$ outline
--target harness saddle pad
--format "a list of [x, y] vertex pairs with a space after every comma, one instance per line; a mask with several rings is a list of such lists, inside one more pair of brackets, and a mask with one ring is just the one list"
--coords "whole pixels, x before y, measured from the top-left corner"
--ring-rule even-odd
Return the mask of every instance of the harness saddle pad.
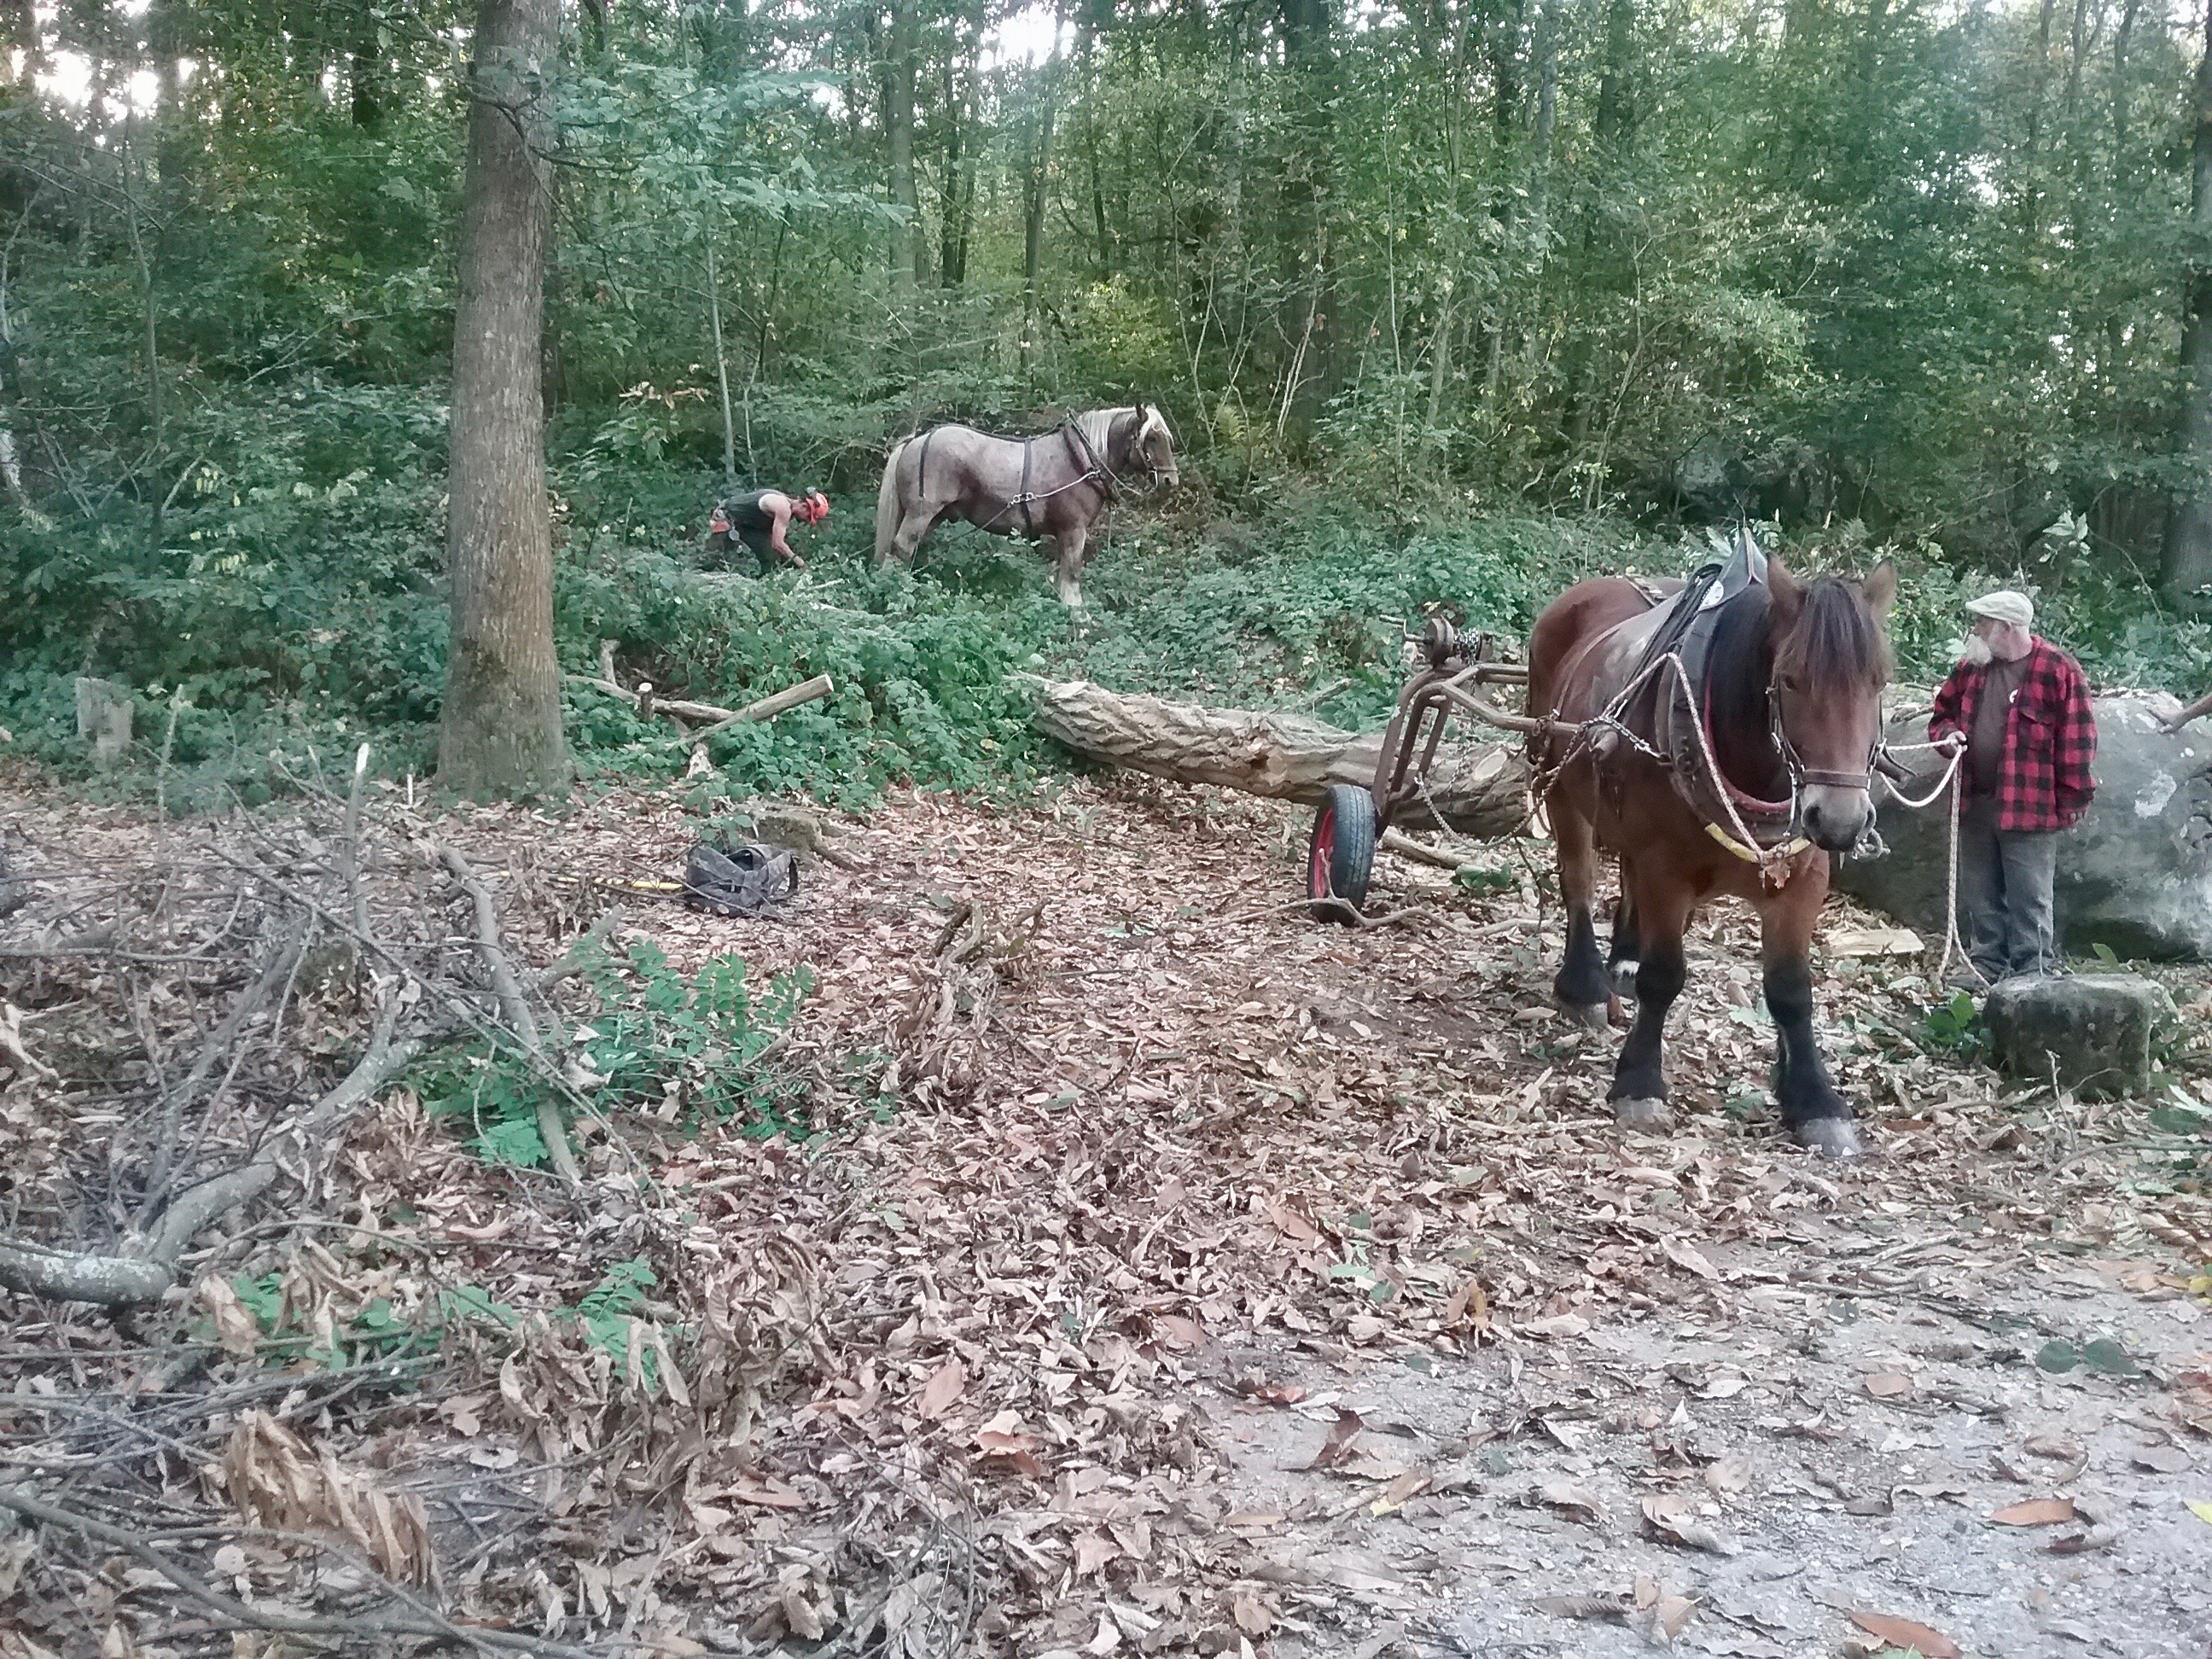
[[[1639, 657], [1630, 682], [1649, 672], [1650, 678], [1621, 712], [1622, 723], [1662, 756], [1675, 792], [1705, 823], [1726, 822], [1729, 813], [1703, 761], [1701, 726], [1712, 650], [1724, 605], [1750, 588], [1765, 586], [1766, 559], [1749, 535], [1739, 535], [1725, 559], [1699, 567], [1680, 593], [1670, 599]], [[1654, 667], [1670, 653], [1680, 659], [1695, 701], [1670, 669]]]

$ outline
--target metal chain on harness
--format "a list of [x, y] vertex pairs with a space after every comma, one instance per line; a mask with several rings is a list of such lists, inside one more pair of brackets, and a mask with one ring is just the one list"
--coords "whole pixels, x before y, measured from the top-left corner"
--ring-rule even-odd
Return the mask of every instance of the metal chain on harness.
[[[1024, 453], [1021, 491], [980, 528], [994, 530], [1006, 515], [1018, 507], [1023, 515], [1023, 534], [1025, 539], [1036, 539], [1032, 507], [1035, 503], [1048, 501], [1085, 484], [1099, 484], [1106, 506], [1117, 501], [1119, 478], [1100, 459], [1077, 418], [1070, 414], [1055, 433], [1021, 440]], [[1067, 483], [1048, 491], [1030, 492], [1029, 486], [1033, 464], [1033, 445], [1048, 436], [1059, 436], [1065, 441], [1071, 434], [1081, 447], [1086, 469]]]
[[[1813, 843], [1796, 832], [1795, 815], [1783, 838], [1771, 846], [1764, 844], [1741, 817], [1701, 720], [1692, 720], [1698, 757], [1727, 818], [1726, 827], [1708, 819], [1706, 829], [1729, 852], [1759, 868], [1762, 880], [1778, 887], [1786, 881], [1786, 866]], [[1676, 770], [1674, 762], [1626, 725], [1622, 716], [1626, 708], [1655, 676], [1668, 669], [1693, 710], [1697, 701], [1686, 667], [1677, 653], [1670, 652], [1645, 665], [1609, 703], [1601, 714], [1577, 725], [1575, 740], [1532, 789], [1538, 797], [1547, 796], [1559, 774], [1592, 744], [1597, 733], [1610, 731], [1665, 771]]]

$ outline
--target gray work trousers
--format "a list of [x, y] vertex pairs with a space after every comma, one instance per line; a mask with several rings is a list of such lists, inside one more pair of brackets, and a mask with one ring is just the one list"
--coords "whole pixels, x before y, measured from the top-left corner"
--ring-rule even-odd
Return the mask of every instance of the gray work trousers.
[[2054, 890], [2057, 832], [2004, 832], [1996, 829], [1997, 808], [1994, 797], [1969, 794], [1963, 805], [1960, 827], [1959, 895], [1968, 953], [1974, 965], [1991, 984], [2008, 976], [2049, 974], [2056, 966]]

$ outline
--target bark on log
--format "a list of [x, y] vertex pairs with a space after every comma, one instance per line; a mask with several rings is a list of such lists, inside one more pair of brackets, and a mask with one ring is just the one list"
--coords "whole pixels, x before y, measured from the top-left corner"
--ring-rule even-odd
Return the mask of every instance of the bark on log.
[[[1024, 678], [1036, 690], [1034, 728], [1087, 759], [1188, 783], [1218, 785], [1268, 798], [1317, 804], [1331, 785], [1372, 783], [1382, 735], [1353, 733], [1297, 714], [1226, 709], [1110, 691], [1092, 683]], [[1512, 836], [1523, 828], [1527, 768], [1516, 746], [1474, 739], [1447, 745], [1430, 775], [1428, 793], [1443, 824], [1418, 800], [1393, 820], [1400, 829], [1447, 830], [1474, 840]]]

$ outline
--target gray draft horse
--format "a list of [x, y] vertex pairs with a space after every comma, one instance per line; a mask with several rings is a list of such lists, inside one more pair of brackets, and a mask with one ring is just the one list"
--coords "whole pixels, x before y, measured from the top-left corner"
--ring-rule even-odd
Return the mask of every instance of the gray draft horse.
[[1001, 438], [959, 424], [939, 425], [896, 444], [888, 454], [878, 498], [876, 560], [908, 559], [940, 518], [955, 515], [991, 533], [1049, 541], [1054, 548], [1059, 598], [1073, 610], [1081, 610], [1080, 574], [1091, 528], [1133, 478], [1173, 487], [1179, 481], [1170, 430], [1158, 407], [1146, 404], [1073, 413], [1054, 432], [1024, 440]]

